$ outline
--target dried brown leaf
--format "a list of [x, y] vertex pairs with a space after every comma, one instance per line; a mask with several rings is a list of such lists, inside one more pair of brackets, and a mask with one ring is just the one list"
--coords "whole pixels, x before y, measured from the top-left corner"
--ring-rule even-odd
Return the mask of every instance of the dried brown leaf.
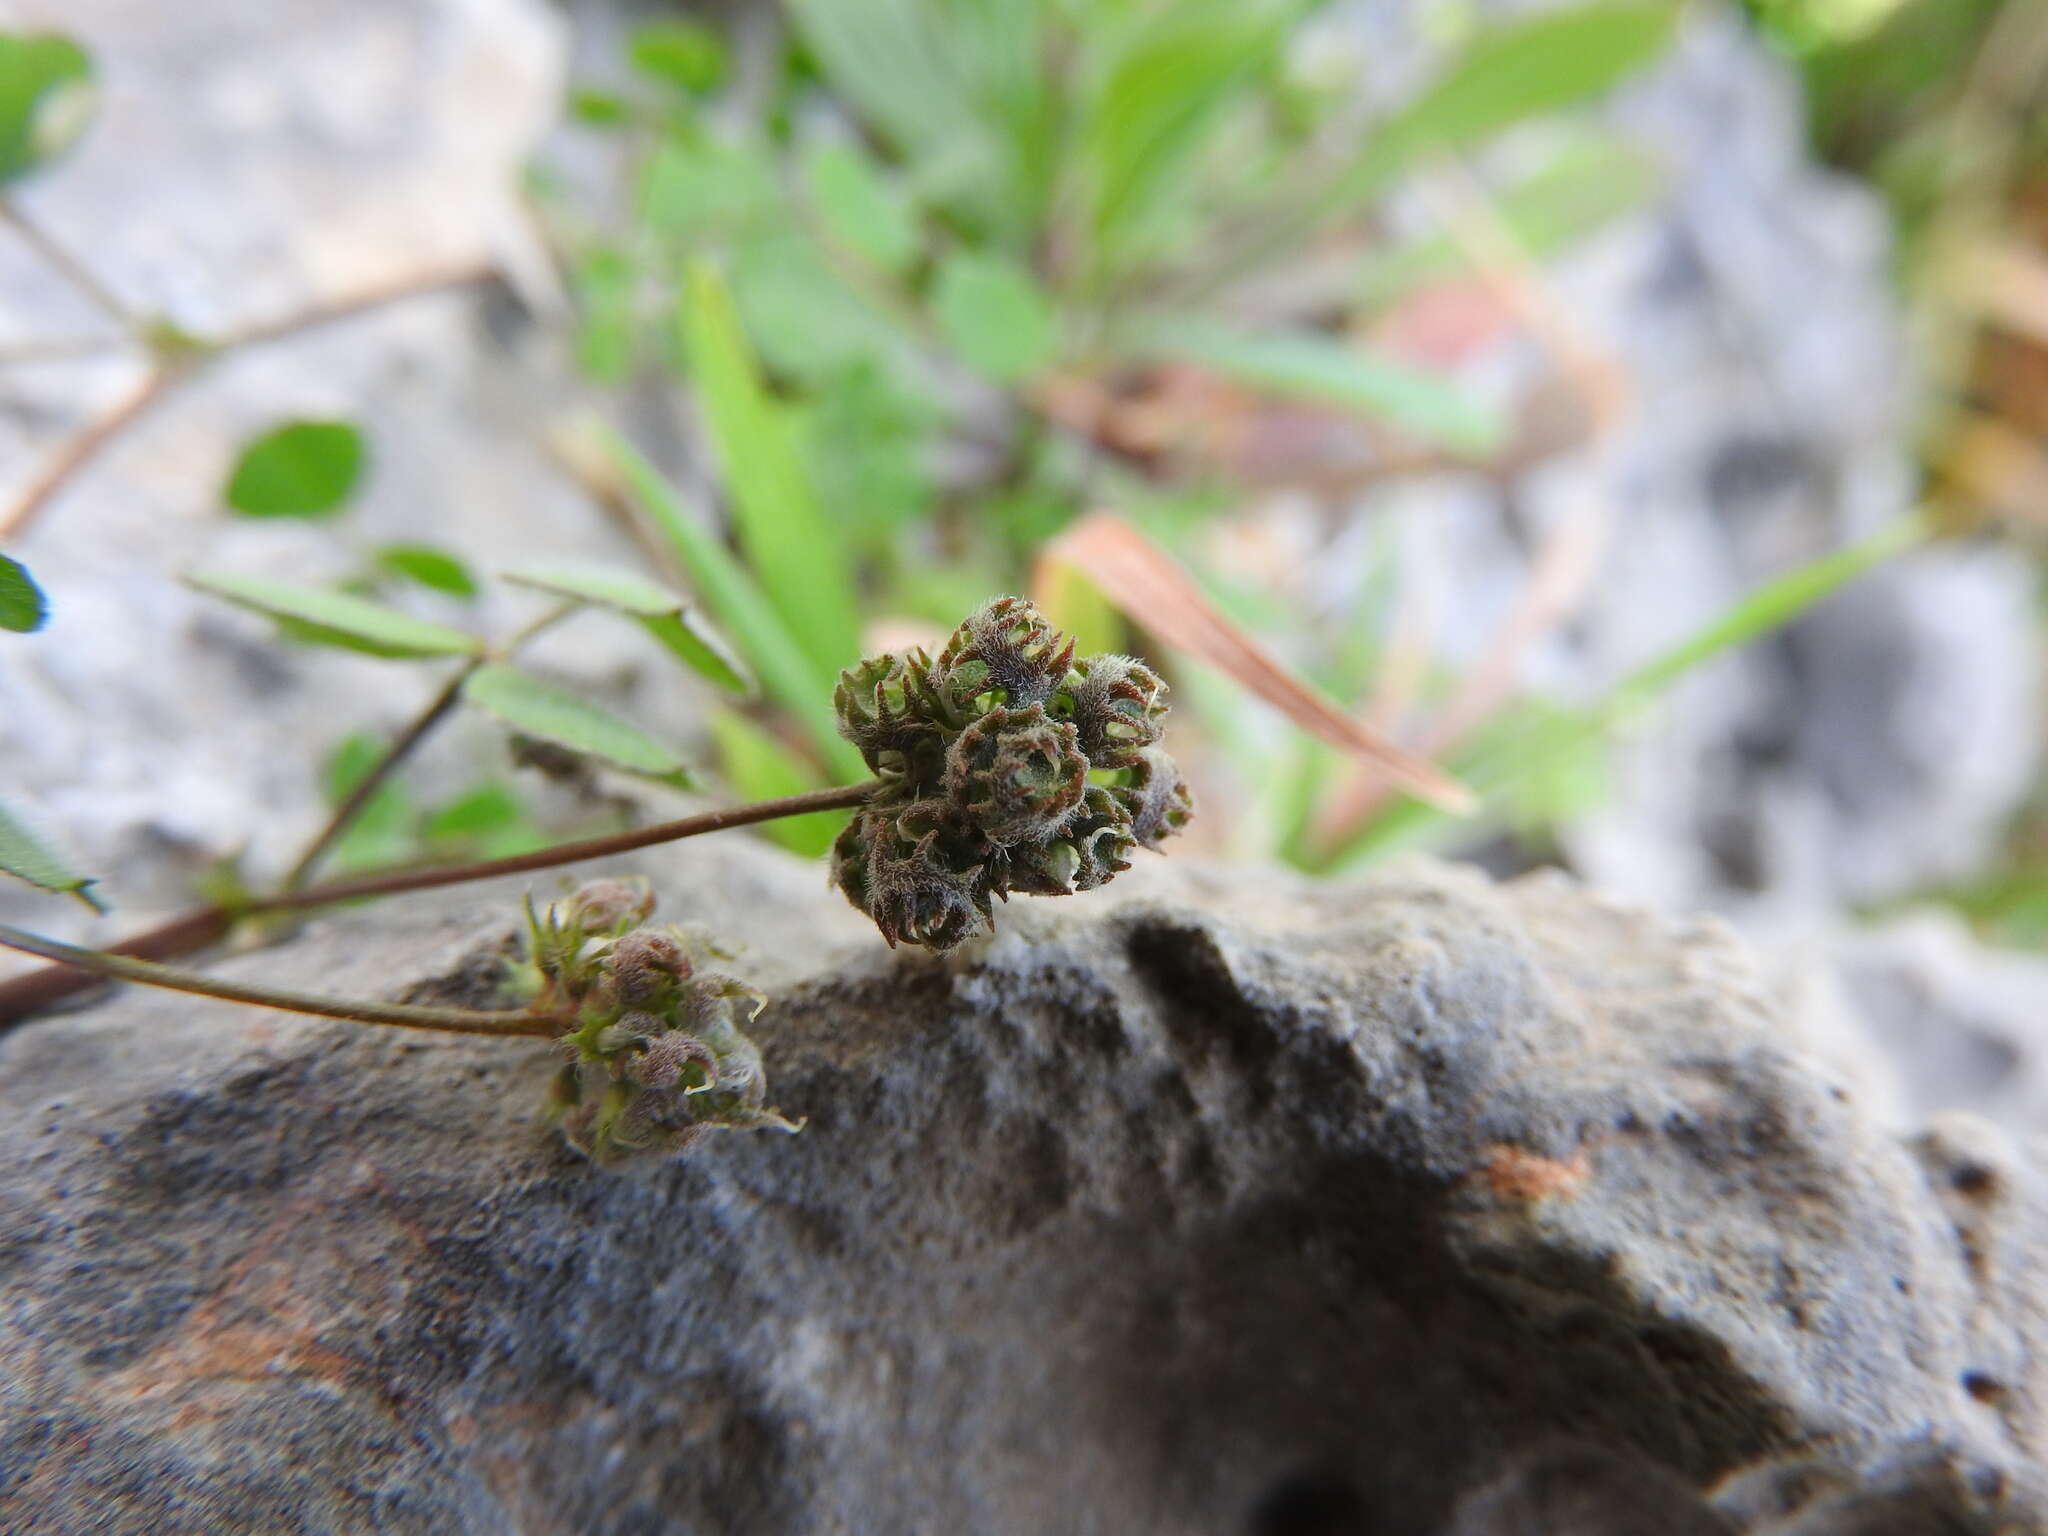
[[1075, 525], [1048, 546], [1045, 557], [1078, 566], [1115, 605], [1165, 643], [1210, 664], [1276, 708], [1313, 735], [1372, 764], [1391, 783], [1448, 812], [1463, 814], [1476, 808], [1476, 797], [1457, 780], [1351, 717], [1311, 688], [1210, 603], [1178, 565], [1132, 525], [1111, 513], [1095, 513]]

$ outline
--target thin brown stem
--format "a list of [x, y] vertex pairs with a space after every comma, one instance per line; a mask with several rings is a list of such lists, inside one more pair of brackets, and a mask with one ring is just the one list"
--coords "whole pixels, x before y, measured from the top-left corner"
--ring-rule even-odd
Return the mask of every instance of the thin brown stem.
[[460, 702], [464, 684], [489, 659], [511, 659], [527, 643], [577, 610], [578, 604], [571, 602], [555, 607], [511, 637], [504, 645], [466, 661], [413, 721], [389, 745], [382, 756], [353, 787], [280, 884], [281, 892], [300, 890], [322, 857], [354, 822], [374, 794]]
[[488, 1011], [343, 999], [226, 980], [122, 955], [82, 948], [0, 924], [0, 945], [36, 955], [104, 977], [247, 1004], [324, 1017], [407, 1028], [499, 1036], [555, 1037], [567, 1026], [563, 1017], [523, 1010]]
[[184, 375], [184, 370], [157, 364], [141, 379], [119, 405], [65, 443], [25, 492], [0, 517], [0, 538], [23, 532], [34, 517], [118, 435], [164, 398]]
[[809, 813], [854, 808], [867, 800], [872, 783], [828, 788], [700, 814], [621, 833], [560, 844], [526, 854], [450, 866], [402, 871], [325, 884], [254, 901], [241, 909], [246, 916], [295, 910], [345, 901], [459, 884], [555, 867], [623, 853], [699, 835]]
[[60, 273], [110, 319], [132, 329], [136, 319], [132, 311], [101, 280], [91, 268], [11, 202], [0, 200], [0, 215], [43, 260]]
[[481, 655], [464, 663], [417, 717], [387, 747], [382, 757], [353, 786], [280, 884], [282, 893], [300, 890], [322, 858], [354, 822], [370, 800], [434, 728], [456, 709], [464, 684], [483, 662]]
[[[234, 350], [287, 338], [407, 299], [472, 285], [493, 275], [492, 267], [467, 266], [436, 272], [401, 283], [383, 284], [352, 296], [271, 321], [254, 324], [220, 339], [205, 339], [193, 354], [159, 355], [153, 370], [120, 406], [69, 441], [17, 501], [0, 514], [0, 538], [17, 534], [120, 433], [205, 365]], [[142, 327], [123, 311], [136, 342], [150, 343]]]
[[[339, 902], [481, 880], [599, 858], [703, 834], [808, 813], [855, 808], [867, 798], [872, 782], [820, 790], [697, 815], [620, 834], [568, 843], [505, 859], [399, 872], [325, 884], [229, 907], [198, 908], [98, 954], [168, 956], [189, 954], [219, 940], [240, 917], [311, 908]], [[0, 983], [0, 1027], [18, 1022], [88, 988], [90, 978], [62, 964]]]

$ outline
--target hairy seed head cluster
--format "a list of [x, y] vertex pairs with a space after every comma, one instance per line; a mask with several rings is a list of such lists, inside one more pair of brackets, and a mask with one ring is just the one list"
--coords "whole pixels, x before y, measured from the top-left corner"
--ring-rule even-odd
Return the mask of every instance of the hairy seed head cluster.
[[992, 901], [1014, 893], [1063, 895], [1095, 888], [1127, 868], [1133, 848], [1153, 848], [1188, 822], [1192, 798], [1173, 760], [1159, 747], [1166, 710], [1164, 682], [1142, 662], [1116, 654], [1075, 658], [1073, 641], [1060, 635], [1026, 599], [1002, 596], [971, 614], [934, 658], [921, 649], [872, 657], [842, 673], [835, 697], [838, 726], [881, 781], [832, 849], [832, 878], [851, 903], [871, 917], [890, 944], [911, 943], [943, 951], [992, 928]]
[[767, 1000], [739, 979], [708, 967], [723, 956], [705, 936], [676, 926], [646, 926], [655, 902], [645, 882], [604, 879], [536, 913], [529, 903], [529, 986], [539, 1003], [573, 1013], [578, 1023], [560, 1042], [571, 1057], [554, 1079], [549, 1105], [570, 1145], [605, 1164], [643, 1153], [678, 1153], [713, 1128], [797, 1130], [798, 1125], [765, 1106], [766, 1082], [760, 1051], [745, 1031]]

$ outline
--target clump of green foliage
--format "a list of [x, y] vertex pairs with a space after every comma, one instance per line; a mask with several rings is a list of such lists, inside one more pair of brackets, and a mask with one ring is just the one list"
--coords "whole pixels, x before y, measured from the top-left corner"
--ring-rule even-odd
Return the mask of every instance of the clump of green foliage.
[[1064, 895], [1094, 889], [1129, 867], [1128, 852], [1157, 846], [1187, 823], [1193, 800], [1173, 760], [1160, 747], [1167, 688], [1154, 671], [1130, 657], [1106, 655], [1075, 659], [1073, 641], [1055, 632], [1030, 602], [1004, 596], [969, 615], [934, 659], [921, 649], [878, 655], [843, 673], [834, 699], [840, 728], [878, 778], [878, 786], [832, 847], [832, 879], [852, 904], [873, 918], [885, 939], [944, 951], [990, 930], [993, 899], [1021, 894]]

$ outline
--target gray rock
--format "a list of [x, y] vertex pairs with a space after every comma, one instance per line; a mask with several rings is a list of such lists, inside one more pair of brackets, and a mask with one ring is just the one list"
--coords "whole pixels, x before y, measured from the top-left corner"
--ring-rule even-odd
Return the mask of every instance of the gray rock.
[[[407, 1035], [139, 994], [21, 1028], [0, 1043], [0, 1110], [15, 1128], [0, 1164], [0, 1527], [33, 1531], [1094, 1532], [1878, 1531], [1866, 1513], [1914, 1509], [1912, 1530], [2040, 1530], [2042, 1175], [2022, 1150], [1974, 1119], [1901, 1144], [1811, 1055], [1718, 923], [1659, 921], [1549, 877], [1496, 888], [1475, 872], [1417, 862], [1351, 886], [1158, 863], [1078, 902], [1013, 902], [995, 939], [942, 960], [882, 948], [804, 863], [716, 838], [649, 860], [675, 915], [746, 939], [745, 970], [776, 997], [759, 1026], [776, 1105], [811, 1119], [800, 1137], [718, 1135], [684, 1161], [603, 1174], [571, 1156], [532, 1117], [552, 1062], [546, 1046]], [[517, 892], [418, 897], [325, 919], [284, 947], [219, 962], [226, 973], [374, 995], [411, 976], [473, 999]]]

